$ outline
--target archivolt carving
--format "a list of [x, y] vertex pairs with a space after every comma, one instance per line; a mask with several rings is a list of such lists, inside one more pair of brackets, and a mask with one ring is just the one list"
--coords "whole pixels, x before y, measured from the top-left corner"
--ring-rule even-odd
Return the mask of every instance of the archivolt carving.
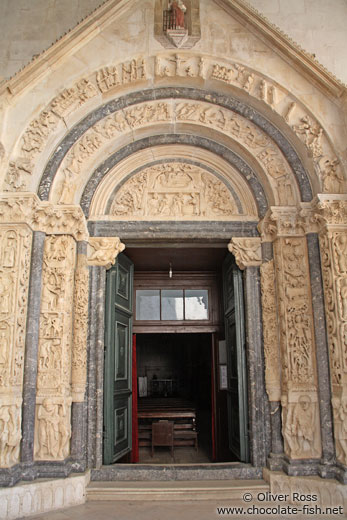
[[81, 171], [87, 167], [88, 162], [95, 160], [95, 155], [114, 137], [137, 127], [158, 122], [168, 122], [173, 123], [177, 121], [202, 125], [217, 129], [231, 136], [252, 152], [257, 158], [269, 175], [269, 181], [272, 185], [280, 204], [294, 204], [297, 194], [291, 170], [277, 146], [272, 143], [267, 135], [249, 121], [229, 110], [217, 107], [208, 103], [201, 103], [189, 101], [184, 101], [173, 103], [171, 101], [146, 103], [117, 112], [99, 122], [92, 128], [87, 131], [84, 135], [73, 147], [60, 168], [64, 173], [64, 179], [61, 184], [59, 202], [64, 204], [73, 200], [73, 194], [78, 184], [83, 182], [79, 177]]
[[122, 218], [132, 219], [145, 218], [156, 219], [160, 218], [166, 220], [172, 218], [177, 219], [202, 218], [217, 219], [239, 214], [236, 204], [230, 191], [222, 181], [203, 169], [191, 164], [176, 162], [171, 162], [150, 167], [135, 175], [121, 187], [115, 197], [110, 210], [110, 214]]
[[[145, 80], [152, 76], [160, 78], [165, 77], [198, 77], [220, 81], [243, 89], [250, 95], [267, 104], [290, 124], [316, 162], [317, 174], [321, 176], [325, 192], [343, 193], [344, 178], [340, 164], [322, 127], [288, 91], [239, 63], [218, 62], [206, 56], [174, 53], [157, 56], [146, 60], [142, 57], [127, 62], [106, 66], [88, 78], [84, 78], [71, 88], [66, 89], [51, 102], [28, 127], [21, 140], [19, 155], [11, 160], [5, 183], [5, 190], [26, 190], [29, 177], [33, 170], [34, 158], [43, 151], [51, 134], [55, 131], [60, 120], [98, 94], [98, 90], [102, 93], [106, 93], [117, 87], [140, 80]], [[322, 159], [326, 166], [317, 165]], [[107, 128], [102, 131], [108, 132]]]
[[71, 376], [71, 366], [73, 303], [75, 256], [76, 245], [74, 240], [71, 236], [63, 235], [59, 236], [53, 235], [46, 238], [45, 244], [43, 265], [40, 328], [38, 362], [37, 389], [38, 402], [36, 420], [35, 455], [38, 460], [57, 459], [65, 458], [69, 450], [70, 428], [70, 416], [71, 398], [70, 394]]
[[264, 350], [265, 356], [265, 376], [266, 388], [270, 401], [280, 401], [281, 395], [280, 353], [279, 348], [278, 325], [276, 297], [274, 264], [273, 260], [262, 264], [260, 268], [261, 274], [262, 315], [263, 321]]

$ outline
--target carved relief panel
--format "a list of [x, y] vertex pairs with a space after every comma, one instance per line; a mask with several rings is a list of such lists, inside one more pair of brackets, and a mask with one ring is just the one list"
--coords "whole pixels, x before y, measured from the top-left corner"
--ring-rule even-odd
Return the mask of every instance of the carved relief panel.
[[32, 233], [26, 225], [0, 225], [0, 378], [0, 467], [9, 467], [19, 462], [19, 454], [21, 435], [21, 411], [26, 329], [26, 317], [30, 271]]
[[148, 168], [130, 178], [119, 190], [116, 194], [110, 209], [110, 214], [120, 219], [135, 219], [144, 218], [169, 220], [174, 219], [220, 219], [229, 217], [240, 213], [232, 194], [224, 182], [208, 172], [194, 165], [177, 162], [170, 162]]
[[280, 346], [282, 370], [282, 432], [284, 440], [285, 451], [289, 457], [295, 459], [319, 457], [321, 452], [321, 442], [320, 438], [315, 351], [311, 297], [309, 279], [310, 281], [306, 238], [297, 236], [278, 238], [274, 244], [277, 286], [280, 320]]
[[74, 285], [75, 255], [76, 245], [74, 240], [71, 236], [63, 235], [51, 235], [46, 238], [45, 244], [43, 265], [40, 327], [38, 361], [36, 421], [35, 432], [35, 456], [37, 460], [49, 460], [65, 458], [69, 451], [71, 394], [71, 363]]
[[347, 205], [345, 201], [339, 201], [335, 203], [324, 202], [319, 204], [320, 214], [318, 218], [327, 226], [320, 232], [320, 243], [322, 270], [324, 288], [325, 306], [329, 346], [333, 412], [336, 453], [337, 459], [347, 466], [347, 337], [347, 232], [346, 227]]
[[262, 317], [263, 321], [264, 349], [265, 357], [265, 376], [266, 390], [270, 401], [280, 401], [281, 395], [281, 378], [278, 327], [277, 308], [274, 261], [272, 260], [262, 264], [260, 268], [261, 276]]

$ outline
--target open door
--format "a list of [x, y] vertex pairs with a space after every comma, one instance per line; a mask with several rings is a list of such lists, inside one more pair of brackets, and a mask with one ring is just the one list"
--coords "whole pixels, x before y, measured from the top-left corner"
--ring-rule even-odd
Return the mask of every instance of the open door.
[[227, 396], [229, 449], [241, 462], [249, 462], [249, 457], [248, 419], [247, 400], [247, 379], [244, 322], [244, 310], [242, 273], [236, 265], [232, 256], [228, 255], [223, 266], [224, 319], [225, 321], [225, 332], [227, 355], [227, 371], [228, 381]]
[[104, 420], [104, 464], [111, 464], [130, 452], [132, 447], [132, 322], [133, 274], [133, 263], [123, 254], [119, 254], [115, 265], [107, 273], [106, 302], [105, 351]]

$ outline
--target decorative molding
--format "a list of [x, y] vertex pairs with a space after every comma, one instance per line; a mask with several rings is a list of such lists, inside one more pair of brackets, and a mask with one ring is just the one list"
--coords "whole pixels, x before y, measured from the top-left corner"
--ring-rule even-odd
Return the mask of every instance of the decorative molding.
[[0, 508], [3, 520], [14, 520], [18, 518], [35, 515], [55, 510], [74, 506], [85, 503], [86, 499], [86, 488], [90, 479], [90, 474], [88, 472], [83, 475], [74, 476], [66, 478], [54, 479], [41, 479], [35, 482], [28, 482], [14, 486], [0, 489]]
[[279, 340], [276, 294], [276, 286], [274, 264], [274, 260], [262, 264], [260, 268], [261, 276], [262, 315], [263, 323], [264, 348], [265, 360], [265, 376], [266, 390], [270, 401], [277, 402], [281, 401], [281, 380]]
[[90, 247], [93, 251], [89, 250], [88, 265], [103, 266], [108, 269], [115, 264], [116, 258], [120, 252], [121, 252], [125, 249], [125, 245], [122, 243], [118, 237], [90, 237], [88, 241]]
[[335, 229], [345, 229], [347, 222], [347, 195], [318, 195], [314, 202], [315, 202], [316, 214], [316, 218], [320, 224], [328, 229], [334, 228]]
[[317, 499], [314, 503], [322, 507], [334, 507], [341, 506], [346, 512], [347, 506], [347, 490], [346, 486], [332, 479], [308, 476], [289, 476], [281, 472], [276, 471], [271, 471], [264, 467], [263, 476], [265, 481], [269, 482], [272, 495], [281, 494], [288, 495], [288, 501], [285, 502], [296, 506], [301, 507], [302, 502], [293, 498], [298, 497], [303, 495], [312, 497], [316, 495]]
[[68, 205], [62, 206], [40, 201], [36, 194], [30, 193], [0, 193], [0, 224], [12, 222], [27, 224], [33, 231], [42, 231], [48, 234], [70, 234], [77, 240], [83, 240], [88, 236], [88, 232], [84, 215], [80, 207], [73, 205]]
[[241, 270], [243, 270], [247, 267], [254, 266], [260, 266], [262, 261], [261, 242], [261, 238], [232, 238], [228, 245], [228, 249], [235, 257], [236, 263]]

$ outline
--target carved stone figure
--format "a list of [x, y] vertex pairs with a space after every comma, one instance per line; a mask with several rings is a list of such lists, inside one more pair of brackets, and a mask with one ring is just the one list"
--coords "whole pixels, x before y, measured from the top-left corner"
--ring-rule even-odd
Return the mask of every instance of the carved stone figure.
[[297, 451], [301, 454], [310, 453], [314, 452], [313, 439], [314, 441], [314, 430], [315, 426], [314, 421], [314, 415], [311, 400], [308, 395], [301, 395], [294, 409], [292, 430], [297, 442]]
[[100, 238], [92, 237], [89, 239], [89, 243], [94, 250], [94, 252], [89, 256], [88, 261], [88, 265], [94, 265], [105, 266], [107, 270], [108, 268], [115, 263], [117, 255], [125, 249], [125, 245], [122, 243], [118, 237], [107, 238], [103, 237]]
[[38, 408], [38, 415], [37, 415], [39, 424], [38, 428], [38, 438], [39, 450], [37, 454], [38, 458], [43, 461], [46, 457], [56, 459], [59, 451], [59, 419], [58, 410], [59, 406], [53, 402], [51, 398], [46, 398]]
[[233, 238], [229, 244], [228, 243], [228, 248], [231, 253], [234, 254], [235, 258], [237, 264], [240, 269], [245, 269], [246, 266], [259, 266], [261, 263], [261, 238]]
[[174, 28], [182, 28], [182, 30], [185, 26], [184, 19], [184, 13], [185, 15], [187, 9], [185, 5], [183, 4], [182, 0], [169, 0], [168, 8], [174, 13], [175, 26], [177, 26]]
[[321, 138], [323, 133], [323, 129], [319, 125], [318, 123], [311, 121], [308, 116], [301, 117], [301, 123], [298, 125], [294, 125], [293, 128], [297, 135], [302, 137], [302, 139], [314, 158], [319, 157], [323, 155], [321, 144]]
[[8, 467], [18, 462], [21, 436], [20, 411], [20, 404], [15, 404], [6, 406], [6, 405], [0, 407], [0, 467]]

